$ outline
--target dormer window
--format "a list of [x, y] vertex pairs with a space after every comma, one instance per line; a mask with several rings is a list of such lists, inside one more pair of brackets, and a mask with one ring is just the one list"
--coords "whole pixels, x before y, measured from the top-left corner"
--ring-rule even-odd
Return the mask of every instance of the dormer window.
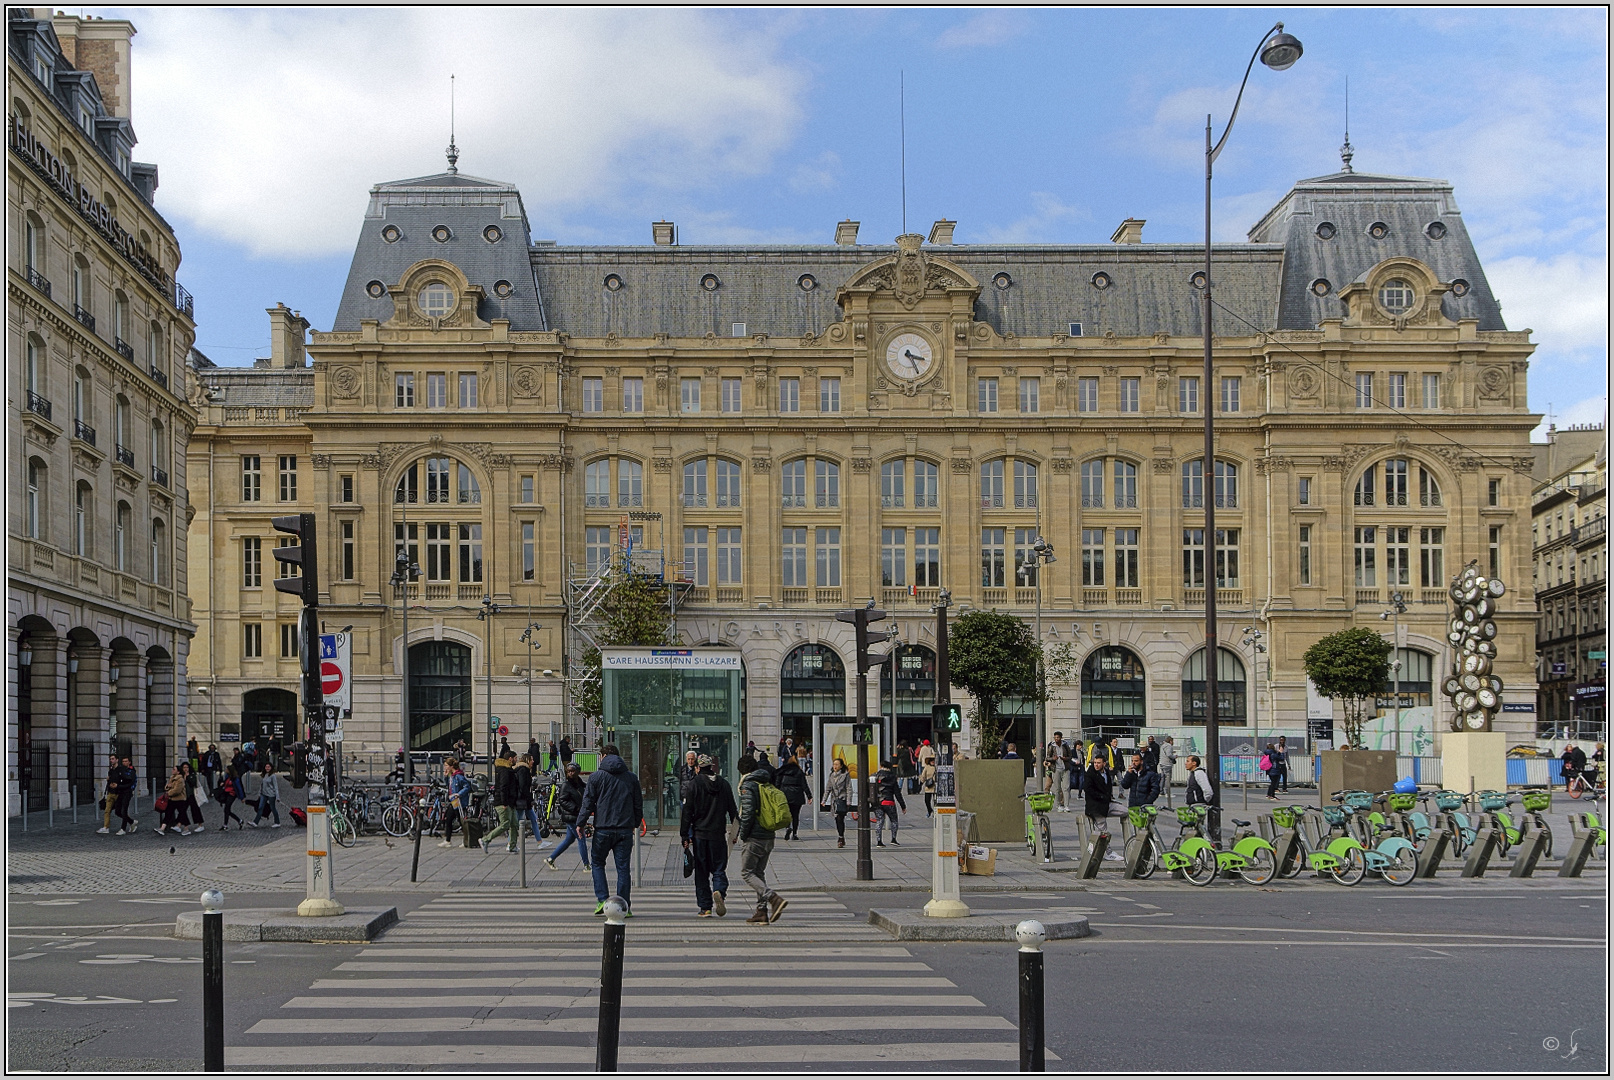
[[443, 318], [453, 311], [455, 304], [454, 292], [445, 284], [440, 282], [432, 282], [421, 289], [417, 297], [421, 313], [430, 318]]
[[1415, 295], [1412, 285], [1404, 279], [1396, 278], [1385, 282], [1379, 289], [1378, 298], [1383, 309], [1392, 315], [1400, 315], [1410, 310], [1415, 303]]
[[36, 55], [34, 58], [34, 72], [36, 76], [40, 81], [48, 86], [51, 80], [51, 66], [48, 60], [42, 56]]
[[79, 112], [79, 122], [80, 126], [85, 132], [93, 137], [94, 131], [94, 123], [92, 115], [88, 109], [81, 108]]

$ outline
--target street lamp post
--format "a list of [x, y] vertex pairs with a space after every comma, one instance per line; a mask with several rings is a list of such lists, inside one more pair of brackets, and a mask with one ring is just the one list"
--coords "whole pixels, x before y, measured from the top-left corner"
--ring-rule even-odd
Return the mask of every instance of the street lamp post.
[[402, 586], [403, 593], [401, 687], [401, 739], [405, 757], [405, 776], [412, 783], [414, 779], [411, 721], [409, 705], [408, 583], [419, 576], [419, 567], [409, 556], [407, 534], [396, 555], [395, 570], [389, 582], [395, 589]]
[[[1304, 48], [1296, 38], [1283, 32], [1283, 23], [1279, 22], [1267, 32], [1249, 62], [1231, 114], [1220, 139], [1213, 143], [1211, 117], [1207, 114], [1205, 166], [1205, 265], [1203, 275], [1203, 386], [1200, 404], [1204, 415], [1203, 498], [1205, 513], [1205, 552], [1209, 564], [1205, 578], [1205, 634], [1207, 765], [1215, 789], [1220, 790], [1220, 765], [1217, 687], [1218, 648], [1214, 462], [1214, 420], [1215, 388], [1213, 384], [1211, 201], [1213, 166], [1231, 131], [1256, 57], [1273, 70], [1287, 70], [1301, 57]], [[1220, 838], [1219, 798], [1213, 798], [1208, 819], [1213, 840]]]
[[[1261, 684], [1260, 671], [1260, 656], [1268, 651], [1264, 643], [1265, 634], [1253, 624], [1244, 628], [1243, 646], [1252, 650], [1255, 689], [1252, 701], [1252, 719], [1254, 727], [1254, 735], [1253, 742], [1258, 752], [1260, 745], [1259, 722], [1259, 692]], [[1270, 675], [1270, 661], [1267, 668]]]
[[1404, 594], [1398, 591], [1391, 593], [1390, 599], [1391, 607], [1380, 615], [1381, 620], [1393, 620], [1392, 641], [1392, 660], [1394, 707], [1394, 753], [1399, 759], [1401, 747], [1401, 699], [1399, 689], [1399, 672], [1401, 668], [1401, 646], [1399, 630], [1399, 616], [1407, 611]]
[[493, 725], [492, 676], [491, 634], [492, 626], [492, 616], [497, 615], [501, 610], [500, 606], [492, 602], [491, 596], [485, 595], [481, 603], [481, 609], [476, 617], [485, 623], [485, 634], [488, 734], [488, 759], [487, 763], [488, 779], [491, 786], [493, 767], [495, 726]]
[[534, 622], [525, 627], [520, 640], [528, 645], [529, 653], [529, 663], [526, 670], [526, 681], [528, 688], [528, 701], [527, 705], [528, 719], [528, 742], [529, 746], [534, 742], [533, 730], [533, 654], [535, 639], [535, 631], [542, 629], [540, 625]]
[[1044, 784], [1047, 768], [1044, 751], [1047, 744], [1045, 693], [1045, 669], [1042, 652], [1042, 623], [1041, 616], [1042, 580], [1041, 567], [1057, 561], [1053, 546], [1041, 536], [1040, 531], [1032, 545], [1032, 559], [1021, 563], [1016, 575], [1023, 580], [1029, 575], [1034, 577], [1035, 597], [1035, 632], [1037, 644], [1036, 692], [1034, 702], [1035, 773], [1039, 792]]

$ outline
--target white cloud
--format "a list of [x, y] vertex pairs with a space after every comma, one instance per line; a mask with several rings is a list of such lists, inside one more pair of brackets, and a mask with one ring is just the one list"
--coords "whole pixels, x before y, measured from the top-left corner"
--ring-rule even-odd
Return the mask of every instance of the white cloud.
[[841, 171], [841, 157], [834, 152], [826, 150], [810, 162], [805, 162], [797, 166], [791, 175], [789, 182], [790, 189], [799, 194], [831, 190], [838, 184]]
[[1027, 20], [1019, 13], [1003, 11], [986, 11], [943, 32], [936, 40], [936, 47], [944, 49], [997, 46], [1020, 36], [1027, 28]]
[[1581, 399], [1565, 407], [1556, 403], [1537, 404], [1536, 408], [1544, 414], [1542, 422], [1531, 433], [1531, 442], [1545, 442], [1547, 437], [1547, 427], [1549, 423], [1554, 424], [1561, 431], [1573, 425], [1594, 425], [1606, 427], [1608, 402], [1606, 395]]
[[1503, 315], [1508, 327], [1518, 330], [1531, 328], [1543, 351], [1567, 352], [1598, 347], [1606, 343], [1608, 331], [1608, 274], [1606, 258], [1564, 253], [1548, 257], [1517, 256], [1494, 261], [1486, 265], [1486, 275], [1493, 292], [1503, 306]]
[[159, 204], [166, 214], [259, 256], [298, 257], [344, 252], [352, 246], [371, 184], [442, 171], [448, 136], [448, 75], [457, 74], [457, 138], [462, 172], [518, 183], [536, 229], [548, 209], [668, 197], [766, 171], [800, 124], [803, 75], [778, 58], [772, 35], [700, 12], [502, 7], [293, 10], [178, 8], [132, 10], [138, 30], [134, 96], [140, 158], [163, 168]]
[[959, 238], [960, 243], [988, 242], [993, 243], [1049, 243], [1053, 234], [1053, 227], [1056, 223], [1087, 219], [1090, 215], [1085, 210], [1066, 204], [1052, 193], [1031, 192], [1028, 199], [1034, 212], [1005, 225], [990, 225], [983, 229], [979, 237]]

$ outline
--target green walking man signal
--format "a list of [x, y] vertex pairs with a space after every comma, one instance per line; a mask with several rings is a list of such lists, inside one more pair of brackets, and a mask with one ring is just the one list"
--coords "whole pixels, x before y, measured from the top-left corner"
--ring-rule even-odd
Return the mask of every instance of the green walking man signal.
[[937, 703], [932, 706], [933, 724], [933, 730], [961, 731], [962, 717], [962, 706], [957, 703]]

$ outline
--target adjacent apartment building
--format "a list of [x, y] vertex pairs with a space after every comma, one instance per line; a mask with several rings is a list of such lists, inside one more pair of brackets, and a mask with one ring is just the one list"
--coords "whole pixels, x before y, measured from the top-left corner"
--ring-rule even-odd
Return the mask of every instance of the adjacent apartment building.
[[7, 115], [8, 669], [12, 707], [7, 713], [7, 812], [93, 802], [109, 748], [132, 757], [143, 780], [172, 761], [185, 738], [186, 665], [192, 631], [186, 572], [186, 442], [196, 416], [186, 399], [187, 364], [195, 332], [192, 299], [175, 279], [181, 253], [172, 228], [153, 205], [159, 170], [131, 158], [136, 144], [130, 97], [133, 25], [123, 20], [73, 17], [43, 9], [10, 8], [7, 13]]
[[1543, 738], [1606, 741], [1607, 602], [1607, 436], [1602, 425], [1549, 429], [1547, 444], [1536, 447], [1535, 487], [1532, 493], [1533, 576], [1538, 607], [1537, 643], [1539, 691], [1537, 709], [1538, 735]]
[[[1204, 717], [1203, 603], [1214, 587], [1225, 631], [1215, 669], [1225, 730], [1306, 736], [1307, 690], [1300, 657], [1319, 636], [1351, 626], [1388, 627], [1379, 617], [1401, 593], [1403, 727], [1428, 742], [1450, 723], [1436, 686], [1447, 663], [1448, 581], [1469, 561], [1504, 579], [1498, 668], [1511, 704], [1536, 699], [1527, 509], [1532, 485], [1526, 377], [1532, 342], [1504, 324], [1448, 182], [1343, 171], [1298, 182], [1238, 243], [1217, 244], [1216, 378], [1203, 382], [1199, 245], [1144, 243], [1144, 221], [1127, 220], [1108, 244], [958, 244], [952, 220], [887, 242], [860, 236], [858, 222], [826, 223], [826, 243], [794, 246], [683, 245], [673, 222], [654, 222], [646, 245], [580, 246], [533, 239], [518, 189], [448, 172], [374, 186], [334, 325], [309, 337], [297, 312], [271, 308], [274, 354], [254, 368], [199, 370], [210, 397], [190, 446], [193, 542], [208, 568], [191, 585], [200, 627], [190, 677], [210, 692], [197, 729], [222, 740], [296, 730], [296, 598], [272, 590], [272, 515], [309, 511], [320, 519], [322, 615], [329, 630], [353, 626], [354, 703], [348, 748], [390, 753], [402, 740], [401, 679], [408, 648], [410, 727], [419, 748], [486, 739], [491, 711], [521, 744], [563, 717], [580, 609], [601, 572], [630, 547], [634, 566], [673, 581], [682, 641], [736, 647], [744, 658], [746, 735], [761, 743], [853, 709], [853, 631], [835, 611], [872, 602], [896, 615], [900, 656], [870, 688], [902, 737], [927, 730], [935, 676], [933, 605], [945, 587], [957, 612], [987, 607], [1041, 620], [1046, 642], [1071, 646], [1080, 671], [1053, 704], [1049, 730], [1194, 730]], [[1211, 470], [1201, 461], [1204, 410], [1216, 410], [1217, 450]], [[398, 549], [421, 566], [420, 582], [392, 584]], [[1531, 715], [1510, 710], [1499, 723], [1533, 736]], [[1243, 644], [1245, 625], [1264, 630], [1269, 653]], [[1055, 547], [1056, 563], [1032, 557], [1039, 534]], [[1031, 712], [1010, 702], [1023, 743]]]

